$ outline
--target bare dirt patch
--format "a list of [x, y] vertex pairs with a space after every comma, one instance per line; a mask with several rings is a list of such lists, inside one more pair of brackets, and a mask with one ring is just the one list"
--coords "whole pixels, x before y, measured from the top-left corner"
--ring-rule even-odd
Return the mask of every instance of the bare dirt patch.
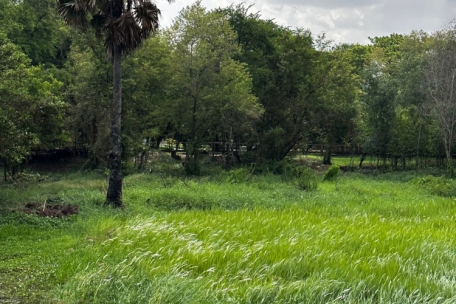
[[78, 206], [73, 205], [49, 204], [45, 204], [30, 202], [25, 205], [23, 212], [27, 214], [35, 214], [41, 217], [52, 217], [61, 218], [80, 213], [79, 212]]

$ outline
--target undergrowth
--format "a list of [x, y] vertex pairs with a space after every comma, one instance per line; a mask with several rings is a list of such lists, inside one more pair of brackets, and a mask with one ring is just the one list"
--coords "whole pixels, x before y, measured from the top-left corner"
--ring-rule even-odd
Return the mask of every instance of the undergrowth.
[[437, 177], [429, 175], [422, 177], [416, 178], [411, 181], [414, 184], [424, 188], [432, 194], [433, 194], [445, 197], [456, 197], [456, 180], [443, 177]]

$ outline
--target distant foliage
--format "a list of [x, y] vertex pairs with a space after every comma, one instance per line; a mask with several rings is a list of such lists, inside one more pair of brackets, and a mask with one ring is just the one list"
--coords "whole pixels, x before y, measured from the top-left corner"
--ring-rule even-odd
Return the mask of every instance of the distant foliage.
[[337, 179], [340, 170], [339, 166], [335, 165], [332, 165], [326, 172], [324, 176], [324, 181], [333, 181]]

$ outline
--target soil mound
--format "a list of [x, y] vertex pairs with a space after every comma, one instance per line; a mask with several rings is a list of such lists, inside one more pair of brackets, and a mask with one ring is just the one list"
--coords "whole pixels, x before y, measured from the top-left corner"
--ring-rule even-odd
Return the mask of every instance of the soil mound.
[[27, 214], [35, 214], [41, 217], [52, 217], [61, 218], [73, 215], [79, 213], [78, 206], [72, 205], [61, 205], [59, 204], [49, 205], [30, 202], [25, 205], [23, 212]]

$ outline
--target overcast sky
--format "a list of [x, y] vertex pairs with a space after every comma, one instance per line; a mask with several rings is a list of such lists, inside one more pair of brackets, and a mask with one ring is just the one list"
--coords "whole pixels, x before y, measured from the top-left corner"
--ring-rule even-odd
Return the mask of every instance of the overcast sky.
[[[276, 23], [293, 28], [300, 27], [310, 30], [315, 35], [325, 32], [329, 38], [336, 42], [359, 43], [368, 43], [368, 37], [385, 36], [394, 33], [408, 34], [413, 30], [423, 30], [427, 32], [433, 32], [441, 28], [456, 17], [456, 0], [313, 0], [247, 0], [243, 1], [233, 0], [202, 0], [202, 4], [209, 9], [228, 6], [232, 4], [244, 3], [248, 5], [253, 4], [252, 12], [259, 11], [264, 19], [274, 19]], [[166, 26], [170, 25], [172, 20], [182, 8], [194, 2], [190, 0], [176, 0], [171, 5], [162, 0], [157, 2], [162, 12], [162, 25]]]

